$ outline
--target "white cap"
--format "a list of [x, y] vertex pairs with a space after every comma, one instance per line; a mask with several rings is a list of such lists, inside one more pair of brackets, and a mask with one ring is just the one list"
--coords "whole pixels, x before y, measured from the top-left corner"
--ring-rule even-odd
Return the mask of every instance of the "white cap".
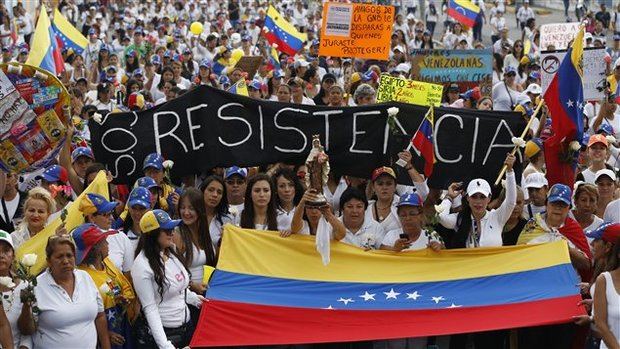
[[102, 19], [103, 17], [101, 13], [97, 13], [95, 16], [95, 19]]
[[597, 182], [600, 177], [604, 176], [608, 176], [611, 180], [615, 182], [617, 178], [615, 174], [612, 170], [608, 169], [604, 169], [597, 171], [595, 175], [595, 182]]
[[14, 250], [14, 245], [12, 241], [12, 238], [10, 234], [3, 230], [0, 230], [0, 241], [6, 241]]
[[490, 197], [491, 192], [491, 188], [489, 184], [486, 180], [480, 178], [472, 180], [469, 184], [468, 184], [466, 192], [468, 196], [471, 196], [477, 193], [480, 193], [487, 197]]
[[537, 172], [533, 173], [532, 173], [526, 177], [523, 183], [523, 185], [524, 189], [533, 188], [541, 188], [545, 186], [548, 186], [548, 181], [543, 173]]
[[310, 64], [308, 61], [300, 59], [300, 60], [295, 61], [294, 66], [294, 68], [299, 68], [299, 67], [303, 68], [307, 68]]
[[528, 85], [527, 89], [523, 92], [528, 93], [530, 93], [538, 95], [540, 95], [542, 92], [541, 86], [535, 83], [531, 83], [533, 84]]
[[405, 53], [406, 52], [404, 48], [402, 47], [404, 46], [398, 45], [394, 47], [393, 50], [394, 51], [398, 50], [399, 51], [402, 53]]
[[395, 67], [394, 71], [399, 72], [405, 73], [409, 73], [409, 72], [411, 68], [409, 64], [405, 63], [400, 63]]
[[409, 19], [413, 19], [415, 20], [416, 18], [414, 14], [413, 13], [409, 13], [406, 18], [409, 20]]
[[586, 32], [584, 35], [584, 40], [588, 40], [591, 39], [589, 40], [593, 39], [593, 37], [591, 33], [590, 32]]
[[236, 33], [231, 34], [230, 38], [232, 43], [235, 44], [237, 44], [241, 42], [241, 36], [240, 34], [235, 32]]
[[620, 58], [618, 58], [615, 62], [614, 67], [619, 67], [620, 65]]

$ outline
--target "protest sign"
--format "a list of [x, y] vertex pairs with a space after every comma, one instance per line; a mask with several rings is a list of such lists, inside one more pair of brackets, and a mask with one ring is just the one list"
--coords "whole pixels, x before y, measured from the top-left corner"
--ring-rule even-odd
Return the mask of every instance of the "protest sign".
[[[582, 77], [583, 86], [584, 100], [589, 101], [600, 100], [605, 97], [604, 91], [606, 80], [606, 63], [604, 59], [606, 52], [604, 48], [593, 49], [591, 48], [585, 48], [583, 56], [583, 71], [587, 73]], [[544, 94], [550, 84], [566, 54], [566, 50], [560, 51], [550, 51], [541, 53], [541, 87]]]
[[490, 49], [486, 50], [447, 50], [439, 49], [435, 50], [427, 49], [417, 49], [412, 51], [411, 56], [412, 74], [411, 79], [419, 81], [448, 84], [449, 83], [470, 83], [470, 85], [480, 85], [482, 95], [490, 95], [492, 80], [492, 52]]
[[421, 82], [394, 77], [385, 74], [381, 75], [380, 82], [377, 92], [377, 102], [385, 102], [394, 101], [420, 105], [429, 106], [440, 106], [443, 89], [443, 85]]
[[320, 38], [319, 56], [350, 57], [384, 60], [389, 58], [391, 34], [395, 14], [393, 6], [386, 6], [366, 4], [351, 4], [326, 2], [323, 9], [323, 21]]
[[[175, 162], [173, 175], [182, 176], [205, 172], [215, 167], [264, 165], [283, 161], [304, 163], [311, 146], [312, 135], [320, 134], [334, 173], [368, 178], [375, 167], [391, 164], [397, 160], [396, 154], [404, 148], [427, 112], [427, 107], [393, 102], [359, 107], [331, 107], [300, 105], [252, 99], [205, 86], [200, 86], [173, 100], [146, 111], [106, 115], [100, 124], [93, 122], [89, 123], [92, 139], [98, 139], [92, 144], [96, 159], [107, 166], [117, 183], [130, 183], [142, 175], [142, 162], [148, 153], [157, 152]], [[430, 182], [433, 187], [446, 187], [452, 181], [481, 177], [494, 180], [508, 151], [514, 147], [510, 138], [520, 134], [526, 125], [517, 113], [436, 108], [434, 133], [436, 164]], [[398, 137], [389, 129], [387, 109], [394, 106], [399, 108], [396, 131], [406, 136]]]
[[545, 24], [540, 27], [540, 47], [542, 51], [547, 51], [551, 45], [553, 50], [558, 50], [567, 49], [570, 41], [573, 40], [579, 29], [579, 22], [573, 22], [569, 23], [561, 23]]
[[61, 82], [52, 74], [44, 70], [23, 64], [11, 63], [10, 65], [4, 64], [0, 65], [0, 170], [13, 173], [31, 172], [51, 164], [65, 141], [66, 125], [69, 121], [62, 106], [69, 106], [70, 98]]
[[247, 77], [253, 77], [256, 73], [261, 64], [264, 60], [262, 56], [242, 56], [236, 64], [235, 67], [241, 69], [248, 74]]

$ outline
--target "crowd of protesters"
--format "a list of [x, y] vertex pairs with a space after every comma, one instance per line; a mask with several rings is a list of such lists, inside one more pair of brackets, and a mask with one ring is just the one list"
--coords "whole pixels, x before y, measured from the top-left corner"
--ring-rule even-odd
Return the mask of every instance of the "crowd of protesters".
[[[274, 3], [285, 19], [307, 35], [308, 40], [294, 57], [279, 52], [277, 66], [270, 58], [271, 47], [262, 33], [268, 2], [247, 0], [123, 1], [62, 0], [57, 4], [61, 12], [89, 41], [81, 55], [70, 49], [62, 52], [66, 70], [58, 77], [70, 92], [72, 114], [81, 120], [68, 131], [69, 140], [59, 154], [57, 164], [30, 174], [0, 174], [0, 289], [4, 311], [0, 311], [0, 348], [183, 348], [189, 344], [208, 285], [203, 282], [204, 265], [216, 266], [224, 225], [232, 224], [251, 229], [278, 231], [283, 238], [293, 234], [315, 235], [327, 229], [333, 240], [363, 248], [399, 251], [489, 247], [568, 240], [571, 263], [580, 276], [583, 304], [590, 314], [574, 318], [574, 323], [460, 335], [367, 342], [315, 345], [336, 348], [533, 348], [620, 348], [620, 144], [620, 111], [613, 96], [620, 78], [620, 5], [616, 10], [581, 0], [575, 5], [575, 16], [586, 23], [585, 47], [605, 47], [609, 99], [588, 102], [583, 109], [584, 126], [575, 187], [547, 183], [543, 142], [553, 133], [547, 109], [534, 116], [541, 94], [540, 51], [540, 34], [535, 12], [526, 0], [516, 3], [517, 29], [506, 21], [504, 14], [512, 5], [503, 0], [473, 0], [482, 10], [473, 28], [467, 28], [447, 15], [447, 2], [426, 1], [422, 14], [417, 0], [386, 4], [397, 7], [389, 61], [318, 56], [322, 3], [315, 1], [285, 1]], [[352, 106], [375, 104], [380, 74], [411, 78], [411, 51], [417, 49], [491, 49], [493, 54], [492, 94], [483, 96], [479, 87], [466, 90], [456, 81], [445, 87], [443, 107], [520, 112], [525, 121], [535, 117], [525, 140], [523, 177], [518, 181], [513, 170], [515, 155], [505, 156], [506, 176], [502, 191], [498, 193], [483, 179], [452, 183], [447, 190], [429, 188], [423, 175], [412, 165], [412, 152], [398, 153], [405, 167], [379, 167], [363, 179], [331, 172], [322, 193], [329, 205], [321, 207], [306, 205], [320, 194], [306, 187], [306, 165], [280, 163], [258, 168], [216, 168], [179, 187], [170, 181], [162, 155], [153, 152], [143, 160], [143, 177], [130, 185], [109, 185], [110, 200], [90, 192], [76, 203], [86, 222], [69, 232], [62, 226], [47, 241], [44, 257], [48, 267], [36, 278], [35, 303], [23, 296], [26, 283], [15, 274], [16, 249], [39, 233], [82, 193], [104, 166], [98, 162], [89, 146], [94, 141], [85, 126], [101, 113], [142, 110], [167, 102], [202, 84], [225, 90], [245, 78], [250, 98], [309, 105]], [[26, 62], [36, 21], [20, 2], [0, 2], [1, 63]], [[240, 55], [264, 57], [254, 77], [229, 62]], [[397, 185], [397, 171], [406, 171], [413, 186]], [[195, 22], [203, 24], [203, 32], [195, 36], [188, 27]]]

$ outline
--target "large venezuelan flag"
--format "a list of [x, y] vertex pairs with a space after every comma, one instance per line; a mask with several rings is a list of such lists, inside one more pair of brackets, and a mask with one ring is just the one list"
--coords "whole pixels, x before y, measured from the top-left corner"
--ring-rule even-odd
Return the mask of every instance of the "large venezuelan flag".
[[574, 183], [576, 164], [576, 160], [572, 163], [561, 160], [563, 153], [571, 141], [581, 141], [583, 136], [583, 113], [584, 103], [582, 77], [583, 73], [582, 63], [584, 27], [581, 27], [552, 81], [544, 94], [544, 100], [548, 108], [552, 121], [553, 136], [545, 141], [545, 156], [547, 168], [547, 177], [550, 186], [557, 183], [562, 183], [572, 187]]
[[55, 34], [61, 49], [65, 48], [68, 49], [73, 49], [74, 52], [81, 55], [88, 45], [88, 39], [81, 34], [62, 14], [56, 7], [54, 14], [52, 28]]
[[480, 12], [480, 8], [472, 3], [471, 0], [449, 0], [447, 14], [459, 22], [468, 27], [472, 27], [475, 25], [476, 19]]
[[278, 50], [292, 56], [302, 48], [305, 41], [307, 41], [307, 36], [305, 33], [301, 33], [291, 24], [283, 18], [273, 5], [270, 5], [268, 10], [263, 29], [265, 37], [266, 37], [270, 45], [277, 44], [278, 46]]
[[191, 347], [337, 342], [409, 337], [483, 331], [537, 325], [570, 322], [572, 316], [586, 313], [576, 305], [580, 299], [577, 276], [570, 262], [567, 244], [563, 241], [548, 244], [495, 248], [464, 249], [435, 252], [428, 249], [410, 252], [366, 251], [343, 243], [332, 244], [330, 265], [324, 266], [316, 250], [313, 237], [295, 235], [285, 239], [274, 233], [242, 229], [226, 225], [218, 265], [211, 279], [197, 329], [191, 343]]
[[26, 64], [44, 69], [56, 75], [58, 75], [64, 71], [64, 62], [49, 18], [45, 6], [41, 4], [41, 9], [33, 37], [32, 41], [30, 44], [31, 48], [32, 48], [27, 59]]

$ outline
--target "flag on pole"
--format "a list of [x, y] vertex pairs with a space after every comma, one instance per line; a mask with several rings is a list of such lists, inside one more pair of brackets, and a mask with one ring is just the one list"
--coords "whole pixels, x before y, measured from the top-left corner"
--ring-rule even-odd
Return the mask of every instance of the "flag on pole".
[[62, 14], [58, 9], [55, 9], [52, 27], [57, 39], [60, 49], [73, 49], [74, 52], [81, 55], [88, 45], [88, 39], [81, 34]]
[[220, 257], [216, 270], [211, 277], [197, 328], [190, 343], [190, 347], [268, 345], [357, 341], [430, 336], [474, 332], [572, 322], [572, 316], [585, 314], [584, 308], [576, 305], [581, 299], [577, 286], [578, 277], [571, 264], [566, 241], [562, 240], [545, 244], [434, 251], [427, 249], [395, 253], [384, 251], [368, 251], [343, 243], [332, 244], [330, 265], [325, 267], [315, 249], [314, 237], [296, 234], [284, 240], [275, 232], [243, 229], [227, 224], [224, 228]]
[[242, 78], [241, 78], [234, 84], [229, 88], [228, 92], [235, 94], [246, 96], [249, 96], [247, 85], [244, 79]]
[[480, 12], [480, 8], [474, 4], [469, 0], [449, 0], [447, 14], [462, 24], [468, 27], [473, 27]]
[[277, 44], [278, 46], [278, 50], [291, 56], [295, 55], [303, 46], [304, 42], [307, 41], [307, 36], [305, 33], [301, 33], [290, 23], [283, 18], [273, 5], [270, 5], [268, 10], [263, 29], [264, 35], [267, 39], [270, 45]]
[[279, 59], [278, 51], [276, 50], [277, 44], [273, 44], [270, 48], [268, 52], [269, 64], [268, 64], [271, 70], [280, 70], [281, 68], [280, 62]]
[[42, 4], [39, 16], [32, 41], [31, 48], [26, 64], [44, 69], [55, 75], [58, 75], [64, 71], [64, 61], [61, 54], [52, 25], [48, 16], [45, 5]]
[[434, 125], [434, 107], [431, 105], [418, 129], [411, 139], [411, 143], [414, 149], [419, 156], [423, 157], [425, 162], [424, 171], [426, 178], [429, 178], [432, 174], [434, 165], [436, 161], [434, 154], [433, 127]]

